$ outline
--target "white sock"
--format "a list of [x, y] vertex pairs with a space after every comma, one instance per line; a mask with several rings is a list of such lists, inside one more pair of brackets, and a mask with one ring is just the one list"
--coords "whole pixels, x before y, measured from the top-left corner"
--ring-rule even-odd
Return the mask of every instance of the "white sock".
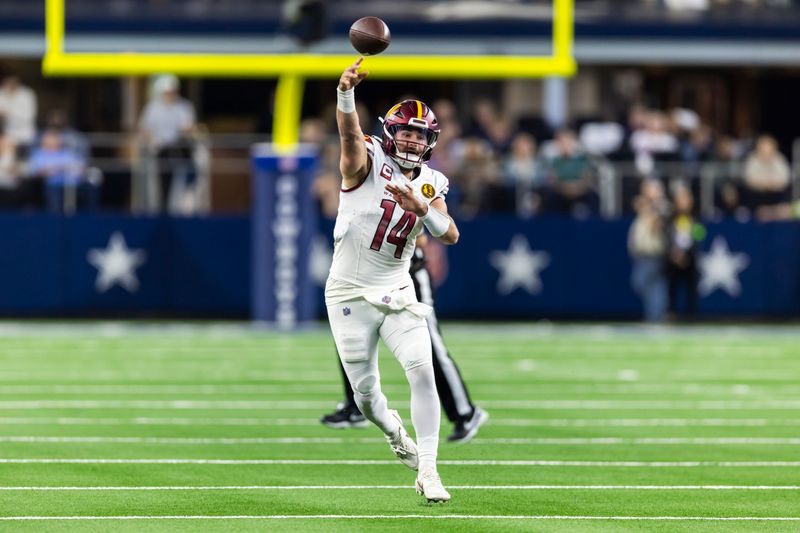
[[434, 378], [433, 367], [431, 362], [408, 370], [406, 374], [411, 388], [411, 419], [415, 430], [419, 460], [419, 472], [431, 466], [435, 469], [438, 449], [440, 422], [441, 416], [438, 396]]

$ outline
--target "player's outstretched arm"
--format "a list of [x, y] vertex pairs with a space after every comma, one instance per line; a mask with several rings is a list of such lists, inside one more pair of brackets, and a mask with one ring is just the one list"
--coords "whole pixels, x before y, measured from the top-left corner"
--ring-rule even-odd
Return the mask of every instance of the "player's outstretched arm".
[[337, 89], [337, 110], [336, 115], [341, 147], [340, 168], [343, 178], [342, 187], [346, 189], [357, 186], [364, 178], [369, 170], [369, 162], [364, 140], [364, 135], [359, 123], [357, 114], [355, 110], [354, 88], [368, 75], [368, 71], [358, 71], [363, 58], [359, 58], [342, 73]]

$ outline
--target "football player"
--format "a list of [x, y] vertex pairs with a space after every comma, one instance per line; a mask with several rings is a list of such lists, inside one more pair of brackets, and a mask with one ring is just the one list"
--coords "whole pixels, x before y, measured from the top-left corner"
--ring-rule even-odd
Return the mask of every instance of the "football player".
[[[487, 412], [473, 404], [457, 365], [450, 355], [441, 333], [434, 309], [426, 319], [431, 340], [433, 369], [439, 398], [447, 418], [454, 426], [452, 433], [446, 438], [450, 443], [465, 443], [471, 440], [488, 418]], [[340, 369], [344, 379], [345, 398], [335, 411], [322, 417], [321, 422], [332, 429], [365, 427], [368, 423], [355, 402], [353, 390], [340, 363]], [[424, 254], [426, 238], [423, 234], [417, 238], [417, 246], [411, 259], [410, 272], [414, 285], [415, 293], [418, 300], [433, 307], [433, 289]]]
[[[325, 291], [329, 323], [341, 361], [353, 390], [356, 403], [363, 414], [383, 431], [391, 449], [404, 465], [417, 471], [416, 489], [430, 501], [447, 502], [451, 497], [442, 484], [436, 465], [440, 424], [440, 412], [432, 362], [431, 342], [426, 319], [432, 308], [416, 299], [409, 270], [417, 236], [424, 228], [444, 244], [455, 244], [459, 237], [458, 229], [448, 214], [445, 199], [449, 185], [446, 176], [426, 166], [439, 134], [439, 125], [431, 108], [417, 100], [406, 100], [395, 105], [386, 113], [380, 138], [366, 137], [361, 129], [355, 109], [354, 89], [369, 73], [360, 69], [362, 57], [342, 72], [337, 89], [337, 121], [341, 146], [340, 167], [342, 178], [339, 207], [334, 230], [334, 255]], [[403, 367], [411, 390], [411, 419], [418, 442], [409, 436], [396, 410], [389, 409], [387, 399], [381, 390], [378, 366], [378, 341], [380, 337]]]

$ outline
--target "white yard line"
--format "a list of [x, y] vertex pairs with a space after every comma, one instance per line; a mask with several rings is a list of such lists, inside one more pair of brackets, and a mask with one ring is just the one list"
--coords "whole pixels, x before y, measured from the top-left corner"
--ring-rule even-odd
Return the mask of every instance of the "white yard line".
[[[163, 380], [164, 369], [153, 370], [152, 365], [144, 365], [138, 368], [120, 368], [116, 364], [114, 369], [109, 369], [104, 371], [90, 370], [77, 371], [73, 368], [97, 365], [96, 359], [79, 365], [75, 364], [55, 370], [50, 367], [50, 361], [37, 364], [35, 369], [11, 369], [5, 364], [0, 375], [0, 383], [18, 383], [22, 381], [64, 381], [81, 383], [88, 382], [104, 382], [133, 381], [156, 382]], [[189, 364], [184, 364], [180, 368], [170, 367], [171, 375], [180, 375], [182, 380], [208, 381], [209, 377], [231, 381], [271, 381], [297, 383], [301, 372], [303, 381], [329, 383], [333, 380], [342, 379], [334, 367], [329, 370], [315, 372], [307, 369], [281, 370], [252, 370], [248, 368], [246, 372], [233, 369], [220, 369], [218, 363], [199, 369]], [[751, 378], [778, 379], [785, 377], [785, 373], [779, 377], [763, 376], [751, 376]], [[258, 366], [265, 369], [267, 364]], [[315, 368], [321, 368], [318, 363]]]
[[[339, 393], [343, 386], [338, 383], [304, 383], [264, 385], [249, 385], [241, 384], [237, 385], [167, 384], [151, 384], [147, 385], [120, 383], [118, 384], [34, 384], [24, 385], [4, 384], [0, 391], [3, 395], [20, 394], [115, 394], [233, 394], [284, 394], [288, 392], [307, 393]], [[408, 385], [395, 386], [389, 385], [390, 390], [408, 391]], [[331, 404], [335, 405], [335, 399]]]
[[[257, 490], [261, 491], [330, 490], [409, 490], [413, 485], [318, 485], [296, 486], [262, 485], [244, 485], [242, 486], [0, 486], [0, 491], [28, 491], [32, 492], [67, 491], [240, 491]], [[614, 490], [713, 491], [799, 491], [800, 485], [768, 485], [764, 486], [748, 485], [448, 485], [447, 488], [453, 490]]]
[[[639, 323], [621, 324], [533, 324], [526, 322], [497, 324], [449, 322], [443, 326], [446, 337], [477, 339], [489, 335], [505, 339], [542, 341], [563, 344], [586, 342], [598, 342], [618, 344], [659, 339], [676, 339], [707, 344], [753, 343], [754, 348], [761, 346], [752, 342], [754, 337], [787, 342], [799, 337], [798, 331], [795, 325], [723, 325], [685, 326], [681, 325], [653, 326]], [[72, 321], [0, 321], [0, 337], [17, 342], [36, 341], [58, 342], [65, 339], [86, 344], [96, 343], [111, 339], [120, 344], [195, 342], [199, 339], [215, 342], [232, 340], [242, 343], [274, 342], [277, 338], [296, 342], [298, 335], [265, 328], [254, 328], [251, 322], [209, 322], [200, 324], [176, 321], [143, 323], [123, 321], [71, 322]], [[308, 329], [311, 334], [323, 339], [331, 337], [326, 322], [320, 322]], [[95, 338], [90, 340], [87, 334]]]
[[[718, 358], [757, 359], [788, 359], [799, 352], [794, 345], [774, 346], [729, 344], [676, 346], [672, 345], [655, 346], [642, 343], [627, 344], [602, 342], [565, 344], [539, 342], [536, 347], [543, 361], [552, 360], [554, 355], [567, 356], [574, 358], [612, 358], [643, 359], [661, 355], [669, 355], [676, 358], [701, 358], [705, 360]], [[275, 345], [266, 343], [262, 346], [239, 346], [222, 344], [210, 345], [179, 345], [173, 342], [161, 344], [149, 343], [130, 344], [126, 346], [108, 344], [88, 345], [71, 345], [63, 360], [72, 360], [90, 356], [102, 356], [106, 358], [125, 359], [134, 356], [143, 360], [172, 360], [179, 363], [193, 358], [209, 360], [223, 355], [234, 360], [261, 359], [276, 349]], [[474, 345], [460, 345], [452, 349], [459, 354], [479, 354], [483, 361], [506, 361], [525, 352], [519, 344], [525, 340], [516, 340], [512, 343], [493, 343], [490, 350], [480, 344]], [[29, 344], [7, 347], [2, 356], [7, 360], [21, 359], [33, 357], [49, 357], [59, 348], [33, 342]], [[320, 352], [312, 348], [293, 357], [293, 363], [319, 360]]]
[[527, 419], [491, 418], [491, 425], [495, 426], [536, 427], [697, 427], [755, 427], [778, 426], [800, 426], [800, 419], [743, 418], [625, 418], [605, 419], [601, 418], [595, 419]]
[[[236, 426], [307, 426], [318, 427], [320, 423], [318, 418], [265, 418], [243, 417], [234, 418], [226, 417], [89, 417], [0, 417], [0, 425], [125, 425]], [[647, 418], [583, 419], [510, 419], [493, 417], [490, 422], [492, 426], [529, 427], [718, 427], [743, 427], [800, 426], [800, 419], [742, 418], [685, 418], [651, 419]]]
[[[540, 409], [643, 410], [794, 410], [800, 409], [800, 400], [617, 400], [494, 400], [481, 402], [482, 407], [511, 410]], [[211, 409], [238, 410], [285, 409], [289, 410], [314, 409], [331, 409], [331, 401], [271, 400], [1, 400], [0, 409], [12, 410], [43, 409], [111, 409], [128, 408], [151, 409]]]
[[121, 418], [84, 418], [62, 417], [53, 418], [47, 417], [0, 417], [0, 425], [96, 425], [100, 426], [111, 425], [207, 425], [256, 426], [320, 426], [320, 419], [282, 418], [267, 419], [257, 418], [205, 418], [159, 417], [155, 418], [145, 417]]
[[373, 520], [414, 519], [439, 520], [545, 520], [568, 521], [692, 521], [715, 522], [789, 522], [800, 521], [800, 517], [758, 517], [736, 516], [732, 517], [688, 516], [599, 516], [537, 515], [445, 515], [407, 514], [405, 515], [160, 515], [143, 516], [139, 515], [117, 516], [10, 516], [0, 517], [1, 521], [79, 521], [102, 520], [108, 521], [137, 520], [287, 520], [332, 519], [352, 520], [356, 519]]
[[[265, 384], [185, 384], [163, 383], [139, 384], [124, 383], [108, 384], [89, 383], [17, 384], [4, 384], [0, 393], [4, 395], [19, 394], [152, 394], [275, 394], [291, 392], [304, 393], [315, 392], [324, 393], [341, 391], [341, 385], [337, 383], [287, 383]], [[670, 394], [734, 395], [740, 398], [743, 394], [764, 393], [800, 393], [800, 385], [772, 385], [741, 383], [726, 385], [712, 385], [701, 383], [660, 383], [637, 381], [633, 382], [587, 384], [522, 383], [476, 384], [476, 388], [483, 392], [482, 396], [487, 397], [493, 394], [514, 394], [533, 391], [541, 395], [544, 391], [562, 394], [641, 394], [645, 395]], [[385, 384], [382, 389], [398, 393], [408, 391], [407, 384]]]
[[[98, 436], [0, 436], [0, 443], [31, 443], [38, 444], [61, 443], [102, 444], [186, 445], [233, 445], [256, 444], [372, 444], [385, 442], [383, 438], [333, 437], [141, 437], [132, 436], [120, 437]], [[472, 443], [482, 445], [619, 445], [800, 445], [800, 438], [766, 437], [643, 437], [630, 438], [609, 437], [595, 438], [475, 438]]]
[[[134, 464], [207, 465], [396, 465], [397, 460], [354, 460], [282, 459], [188, 459], [182, 458], [160, 459], [71, 458], [0, 458], [0, 464]], [[766, 467], [779, 468], [800, 466], [800, 461], [572, 461], [550, 460], [440, 460], [437, 464], [460, 466], [529, 466], [612, 467], [677, 468], [716, 467]]]

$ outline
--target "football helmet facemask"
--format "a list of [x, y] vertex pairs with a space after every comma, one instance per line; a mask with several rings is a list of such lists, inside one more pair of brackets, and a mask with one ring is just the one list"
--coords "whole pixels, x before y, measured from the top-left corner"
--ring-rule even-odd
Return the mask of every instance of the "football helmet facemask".
[[[393, 106], [381, 120], [383, 126], [381, 136], [383, 150], [399, 165], [404, 168], [414, 168], [429, 160], [440, 133], [439, 125], [435, 115], [428, 105], [418, 100], [405, 100]], [[398, 146], [396, 136], [402, 129], [412, 129], [424, 133], [426, 139], [425, 143], [419, 143], [408, 140], [400, 141], [406, 145], [417, 145], [418, 151], [401, 151]]]

